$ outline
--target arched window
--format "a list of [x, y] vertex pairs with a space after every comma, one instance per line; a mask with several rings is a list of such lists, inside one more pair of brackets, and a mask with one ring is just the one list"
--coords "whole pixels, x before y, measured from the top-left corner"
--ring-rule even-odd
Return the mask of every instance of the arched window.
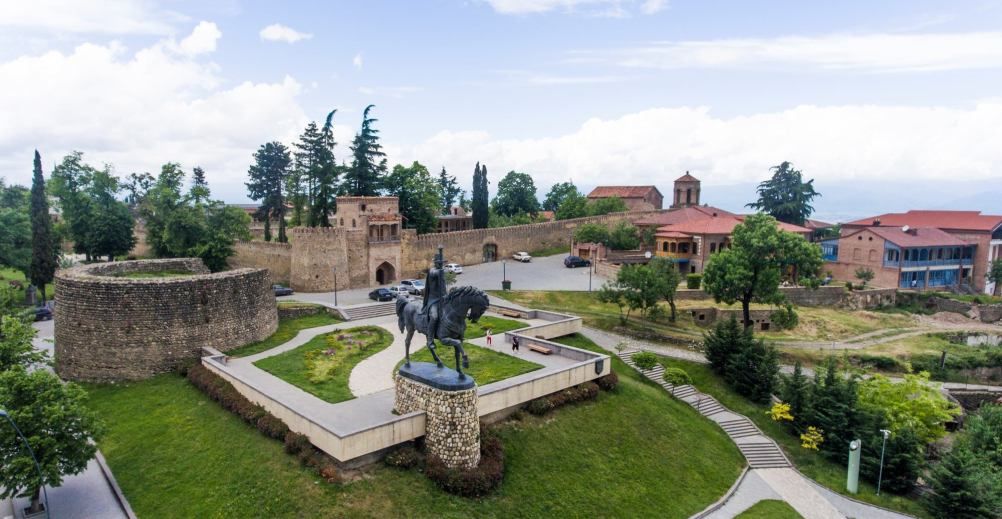
[[344, 227], [344, 219], [342, 218], [340, 218], [340, 226]]
[[356, 221], [353, 217], [352, 222], [352, 227], [355, 228], [356, 226]]
[[669, 243], [666, 241], [662, 243], [662, 251], [664, 252], [668, 252], [669, 250]]
[[670, 252], [674, 253], [677, 252], [677, 245], [675, 242], [671, 242], [670, 245]]
[[710, 247], [710, 252], [711, 254], [716, 252], [716, 249], [717, 245], [715, 242], [711, 242]]
[[695, 242], [693, 242], [692, 247], [692, 254], [698, 254], [698, 244]]

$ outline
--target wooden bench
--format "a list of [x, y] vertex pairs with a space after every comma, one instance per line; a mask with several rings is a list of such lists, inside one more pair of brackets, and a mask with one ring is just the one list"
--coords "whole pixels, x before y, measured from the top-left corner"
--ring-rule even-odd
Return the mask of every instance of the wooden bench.
[[527, 347], [531, 350], [545, 355], [549, 355], [553, 353], [552, 349], [542, 345], [535, 343], [529, 343]]
[[498, 310], [498, 314], [505, 316], [510, 317], [521, 318], [521, 312], [512, 309], [502, 308]]

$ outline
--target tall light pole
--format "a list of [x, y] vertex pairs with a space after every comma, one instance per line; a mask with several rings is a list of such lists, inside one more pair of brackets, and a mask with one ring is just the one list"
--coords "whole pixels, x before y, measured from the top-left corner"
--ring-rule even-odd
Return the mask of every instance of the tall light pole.
[[336, 308], [338, 305], [338, 298], [337, 275], [337, 270], [336, 266], [332, 268], [333, 272], [334, 282], [334, 304]]
[[0, 409], [0, 415], [9, 422], [23, 442], [31, 457], [36, 467], [39, 477], [39, 482], [44, 498], [44, 506], [47, 519], [49, 516], [49, 505], [47, 497], [47, 492], [45, 488], [43, 475], [39, 464], [29, 443], [6, 410]]
[[882, 433], [883, 439], [881, 452], [880, 465], [878, 473], [878, 481], [876, 493], [878, 496], [880, 493], [882, 478], [882, 471], [883, 467], [884, 455], [886, 445], [886, 441], [890, 434], [890, 431], [886, 429], [881, 429], [880, 432]]

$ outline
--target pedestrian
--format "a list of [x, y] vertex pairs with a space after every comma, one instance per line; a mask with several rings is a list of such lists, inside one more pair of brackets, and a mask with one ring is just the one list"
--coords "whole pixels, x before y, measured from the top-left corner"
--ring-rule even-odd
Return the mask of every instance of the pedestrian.
[[512, 351], [516, 353], [518, 353], [519, 349], [519, 341], [517, 336], [513, 335], [512, 338]]
[[493, 345], [492, 336], [492, 332], [491, 328], [487, 328], [486, 331], [486, 342], [489, 347]]

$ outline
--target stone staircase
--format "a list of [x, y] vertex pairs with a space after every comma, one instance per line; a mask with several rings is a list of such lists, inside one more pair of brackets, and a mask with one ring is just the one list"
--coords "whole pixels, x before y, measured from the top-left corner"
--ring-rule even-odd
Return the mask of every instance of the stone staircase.
[[395, 302], [390, 302], [369, 304], [352, 307], [343, 307], [339, 308], [340, 312], [345, 316], [347, 320], [358, 320], [384, 316], [395, 314]]
[[790, 463], [776, 443], [762, 433], [752, 421], [745, 416], [732, 412], [712, 397], [701, 393], [690, 384], [674, 386], [663, 379], [665, 368], [660, 365], [645, 371], [637, 368], [631, 357], [640, 350], [619, 352], [618, 356], [623, 362], [660, 386], [677, 398], [685, 402], [694, 408], [701, 414], [716, 422], [735, 443], [746, 458], [751, 468], [782, 468], [791, 467]]

